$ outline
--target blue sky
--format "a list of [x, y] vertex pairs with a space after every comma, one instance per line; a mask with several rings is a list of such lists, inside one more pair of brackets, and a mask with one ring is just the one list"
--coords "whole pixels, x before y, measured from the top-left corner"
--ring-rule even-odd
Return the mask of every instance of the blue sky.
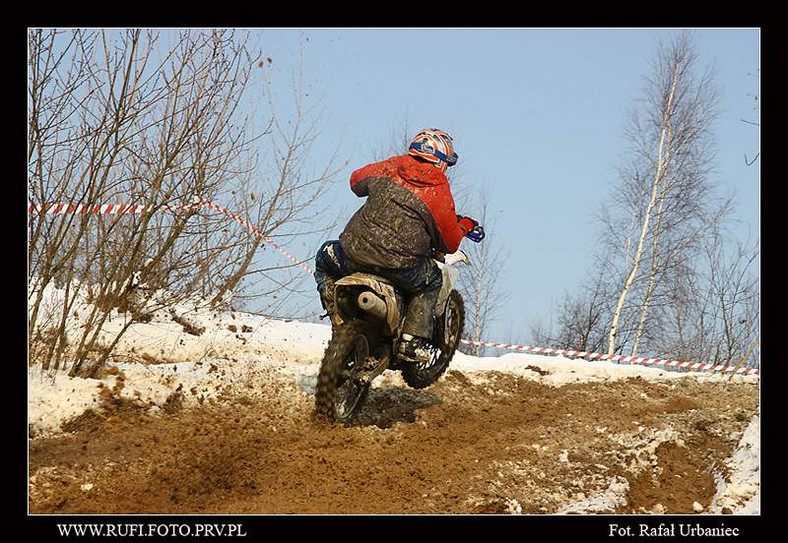
[[[338, 147], [340, 160], [349, 160], [335, 187], [335, 208], [345, 221], [362, 202], [350, 194], [346, 180], [352, 170], [372, 160], [405, 122], [415, 129], [434, 125], [452, 133], [460, 159], [457, 183], [485, 185], [495, 222], [487, 237], [506, 250], [510, 257], [501, 275], [502, 288], [509, 294], [499, 320], [490, 331], [490, 340], [527, 339], [528, 324], [551, 313], [551, 306], [576, 287], [588, 268], [598, 232], [595, 215], [616, 180], [615, 170], [626, 148], [623, 136], [628, 110], [640, 96], [658, 42], [679, 29], [621, 28], [557, 29], [424, 29], [255, 29], [263, 55], [274, 61], [268, 66], [277, 92], [288, 93], [303, 36], [304, 78], [310, 99], [319, 99], [326, 115], [313, 155], [318, 166]], [[759, 129], [741, 120], [759, 120], [752, 95], [759, 95], [760, 33], [757, 28], [699, 29], [693, 31], [701, 66], [714, 63], [722, 99], [716, 129], [718, 160], [712, 179], [722, 192], [735, 191], [738, 197], [738, 236], [758, 238], [760, 162], [748, 168], [743, 157], [753, 157], [759, 149]], [[502, 337], [511, 328], [517, 337]], [[293, 245], [294, 254], [304, 245]]]

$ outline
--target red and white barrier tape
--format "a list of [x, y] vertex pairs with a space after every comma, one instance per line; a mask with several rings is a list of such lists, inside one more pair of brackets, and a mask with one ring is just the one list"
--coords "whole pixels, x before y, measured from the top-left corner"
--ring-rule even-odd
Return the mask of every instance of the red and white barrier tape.
[[85, 204], [45, 204], [41, 205], [31, 204], [28, 207], [28, 214], [42, 212], [50, 214], [139, 214], [156, 211], [182, 211], [206, 205], [202, 203], [196, 203], [184, 206], [148, 206], [142, 205], [108, 204], [96, 205], [92, 206]]
[[313, 270], [289, 253], [276, 243], [249, 220], [245, 220], [231, 211], [212, 202], [204, 202], [204, 205], [216, 211], [225, 215], [235, 222], [243, 226], [262, 239], [281, 253], [292, 262], [301, 268], [310, 275], [314, 275]]
[[[286, 251], [252, 223], [229, 210], [209, 201], [203, 201], [184, 206], [160, 206], [118, 205], [109, 204], [90, 206], [83, 204], [45, 204], [40, 206], [34, 204], [28, 205], [28, 213], [43, 212], [47, 214], [125, 214], [138, 214], [157, 211], [182, 211], [202, 207], [207, 207], [226, 216], [262, 239], [311, 276], [315, 274], [311, 269]], [[529, 352], [550, 355], [564, 355], [568, 357], [591, 360], [595, 359], [645, 365], [660, 365], [669, 368], [683, 368], [688, 370], [715, 371], [726, 373], [734, 372], [745, 375], [760, 374], [757, 368], [750, 368], [698, 363], [656, 358], [611, 355], [582, 351], [516, 345], [497, 342], [483, 342], [466, 339], [460, 339], [463, 344], [494, 347], [521, 352]]]
[[618, 355], [610, 355], [583, 351], [514, 345], [505, 343], [476, 341], [467, 339], [460, 339], [461, 343], [470, 345], [494, 347], [523, 352], [551, 355], [564, 355], [571, 358], [578, 358], [590, 360], [596, 359], [645, 365], [661, 365], [667, 368], [683, 368], [689, 370], [709, 371], [727, 373], [733, 372], [744, 375], [759, 374], [759, 370], [755, 368], [750, 368], [689, 362], [684, 362], [676, 360]]

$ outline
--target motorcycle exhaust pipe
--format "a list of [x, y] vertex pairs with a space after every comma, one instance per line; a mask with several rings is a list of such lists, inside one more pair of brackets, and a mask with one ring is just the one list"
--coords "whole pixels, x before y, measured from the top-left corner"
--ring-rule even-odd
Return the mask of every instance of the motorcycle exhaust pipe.
[[385, 319], [387, 314], [387, 308], [385, 302], [380, 297], [369, 291], [365, 291], [360, 294], [357, 299], [357, 303], [358, 307], [380, 319]]

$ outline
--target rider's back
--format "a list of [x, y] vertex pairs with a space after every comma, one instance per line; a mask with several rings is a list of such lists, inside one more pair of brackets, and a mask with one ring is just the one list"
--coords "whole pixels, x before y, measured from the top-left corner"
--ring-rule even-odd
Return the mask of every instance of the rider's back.
[[369, 265], [390, 268], [410, 268], [422, 259], [430, 256], [432, 248], [448, 254], [456, 251], [464, 233], [458, 226], [454, 202], [446, 176], [442, 171], [409, 155], [401, 155], [368, 165], [353, 172], [350, 181], [353, 192], [359, 196], [367, 196], [367, 201], [353, 216], [340, 237], [342, 248], [353, 260]]

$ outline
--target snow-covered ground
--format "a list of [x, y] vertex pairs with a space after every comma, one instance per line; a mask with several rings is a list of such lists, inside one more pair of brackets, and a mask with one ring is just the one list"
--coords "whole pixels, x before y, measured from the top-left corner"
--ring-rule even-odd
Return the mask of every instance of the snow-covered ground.
[[[173, 321], [172, 314], [163, 314], [146, 324], [134, 323], [119, 344], [110, 366], [122, 370], [124, 381], [121, 396], [160, 407], [177, 390], [190, 391], [182, 396], [183, 403], [213, 401], [231, 390], [241, 387], [251, 396], [265, 387], [258, 386], [270, 372], [292, 376], [292, 386], [308, 393], [313, 393], [320, 357], [330, 336], [330, 327], [326, 325], [272, 320], [247, 313], [195, 311], [193, 307], [180, 307], [178, 313], [180, 323], [185, 320], [204, 331], [199, 335], [187, 333], [182, 325]], [[549, 386], [560, 387], [568, 383], [612, 381], [636, 376], [651, 380], [693, 379], [715, 381], [731, 379], [757, 383], [759, 376], [735, 376], [706, 373], [681, 373], [653, 367], [596, 361], [572, 360], [564, 357], [504, 352], [500, 356], [479, 358], [457, 353], [450, 366], [473, 379], [483, 380], [486, 372], [493, 371], [511, 373]], [[30, 367], [28, 374], [28, 418], [31, 436], [38, 437], [59, 432], [63, 422], [99, 404], [102, 387], [114, 387], [117, 376], [109, 372], [101, 379], [70, 378], [63, 372], [43, 372], [37, 367]], [[750, 424], [728, 466], [733, 474], [727, 482], [719, 480], [717, 494], [709, 512], [718, 512], [730, 504], [746, 502], [745, 513], [758, 513], [760, 499], [759, 470], [760, 443], [759, 416]], [[107, 327], [108, 338], [123, 325], [125, 315], [115, 315]], [[75, 331], [79, 324], [78, 318], [73, 324]]]

